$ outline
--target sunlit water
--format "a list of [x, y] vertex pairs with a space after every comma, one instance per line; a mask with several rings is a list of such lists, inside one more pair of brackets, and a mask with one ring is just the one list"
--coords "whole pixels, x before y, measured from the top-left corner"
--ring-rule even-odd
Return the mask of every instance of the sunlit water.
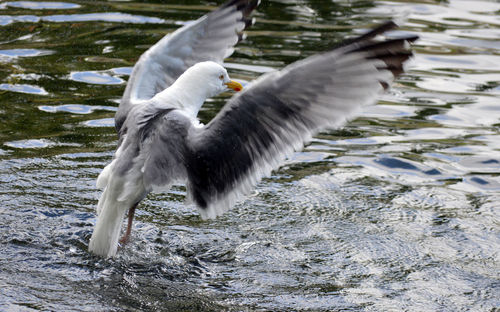
[[[167, 194], [151, 195], [140, 205], [131, 243], [113, 259], [103, 260], [86, 252], [95, 217], [94, 210], [99, 194], [95, 187], [95, 178], [111, 156], [117, 141], [112, 119], [136, 57], [165, 34], [209, 11], [206, 1], [173, 1], [166, 2], [48, 2], [14, 1], [0, 3], [0, 289], [0, 311], [289, 311], [300, 310], [323, 311], [499, 311], [500, 303], [500, 4], [496, 1], [402, 1], [264, 0], [256, 15], [257, 22], [226, 64], [232, 77], [244, 83], [301, 58], [325, 50], [341, 40], [386, 19], [407, 17], [401, 32], [420, 34], [409, 69], [375, 105], [342, 129], [320, 133], [302, 152], [296, 152], [286, 165], [259, 184], [254, 193], [221, 218], [203, 222], [194, 208], [185, 204], [185, 189], [179, 185]], [[228, 94], [208, 101], [200, 115], [204, 123], [212, 118], [228, 98]]]

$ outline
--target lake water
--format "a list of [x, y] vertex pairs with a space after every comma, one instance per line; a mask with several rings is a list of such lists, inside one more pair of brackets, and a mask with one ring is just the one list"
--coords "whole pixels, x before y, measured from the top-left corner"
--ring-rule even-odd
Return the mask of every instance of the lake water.
[[[499, 1], [404, 1], [263, 0], [247, 38], [225, 62], [231, 76], [244, 83], [297, 60], [329, 48], [340, 41], [389, 18], [407, 19], [400, 32], [420, 34], [409, 69], [379, 101], [341, 130], [321, 132], [303, 151], [295, 153], [282, 168], [260, 183], [253, 194], [220, 218], [203, 222], [194, 208], [185, 204], [185, 189], [177, 186], [168, 193], [149, 196], [139, 207], [131, 243], [112, 259], [102, 259], [87, 253], [99, 193], [94, 182], [101, 169], [109, 162], [117, 142], [112, 119], [132, 67], [140, 54], [164, 35], [205, 13], [222, 1], [79, 1], [67, 2], [4, 1], [0, 3], [0, 233], [0, 311], [474, 311], [500, 311], [500, 5]], [[209, 100], [199, 115], [205, 123], [223, 106], [229, 94]]]

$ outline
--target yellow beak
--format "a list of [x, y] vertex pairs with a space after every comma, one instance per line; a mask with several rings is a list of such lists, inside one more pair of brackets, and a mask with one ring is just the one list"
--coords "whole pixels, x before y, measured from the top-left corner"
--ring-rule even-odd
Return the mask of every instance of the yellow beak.
[[225, 83], [227, 87], [233, 90], [238, 92], [239, 90], [240, 92], [243, 88], [243, 86], [239, 83], [235, 81], [231, 80], [230, 82], [226, 83]]

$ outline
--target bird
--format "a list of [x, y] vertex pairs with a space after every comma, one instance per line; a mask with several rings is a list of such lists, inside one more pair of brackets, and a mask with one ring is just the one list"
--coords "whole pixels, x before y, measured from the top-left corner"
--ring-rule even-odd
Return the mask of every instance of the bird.
[[[347, 39], [324, 52], [310, 56], [275, 71], [264, 74], [245, 86], [231, 79], [222, 64], [224, 59], [233, 53], [235, 45], [244, 39], [244, 30], [255, 22], [251, 15], [260, 0], [230, 0], [213, 11], [167, 35], [142, 54], [132, 71], [115, 117], [115, 126], [118, 133], [117, 148], [110, 163], [102, 170], [97, 179], [97, 187], [103, 190], [97, 205], [97, 220], [89, 244], [89, 251], [101, 257], [114, 257], [119, 247], [129, 240], [136, 207], [151, 191], [167, 191], [173, 184], [182, 183], [186, 185], [188, 199], [194, 203], [203, 219], [214, 218], [224, 213], [251, 192], [262, 178], [268, 176], [296, 151], [304, 147], [319, 131], [338, 128], [354, 117], [364, 106], [376, 103], [379, 94], [388, 88], [394, 79], [404, 71], [404, 64], [413, 55], [410, 44], [418, 39], [418, 35], [408, 34], [393, 38], [383, 37], [386, 32], [397, 29], [398, 25], [390, 20], [357, 37]], [[197, 119], [198, 112], [206, 99], [233, 89], [234, 94], [212, 120], [205, 125]], [[120, 240], [121, 226], [128, 211], [128, 221], [125, 233]]]

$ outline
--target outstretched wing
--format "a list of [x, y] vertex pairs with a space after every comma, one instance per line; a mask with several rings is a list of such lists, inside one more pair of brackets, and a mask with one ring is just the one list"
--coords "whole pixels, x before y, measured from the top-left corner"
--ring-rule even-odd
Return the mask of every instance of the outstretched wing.
[[258, 4], [260, 0], [229, 0], [216, 10], [166, 36], [145, 52], [134, 67], [115, 117], [115, 125], [118, 133], [132, 105], [150, 99], [156, 94], [171, 85], [186, 69], [199, 62], [211, 60], [222, 64], [223, 59], [231, 55], [234, 51], [234, 47], [242, 38], [242, 31], [253, 23], [249, 16]]
[[214, 217], [223, 213], [229, 208], [243, 195], [249, 192], [262, 177], [267, 176], [285, 160], [293, 151], [301, 148], [312, 136], [322, 129], [341, 126], [365, 105], [374, 103], [377, 99], [377, 95], [391, 83], [395, 76], [403, 72], [403, 63], [412, 55], [408, 43], [417, 40], [416, 36], [374, 42], [374, 37], [397, 26], [393, 22], [389, 22], [358, 38], [352, 40], [327, 53], [313, 56], [289, 66], [278, 72], [268, 74], [256, 80], [249, 88], [233, 97], [211, 122], [202, 129], [193, 128], [188, 137], [189, 152], [184, 155], [188, 179], [188, 190], [203, 217]]

